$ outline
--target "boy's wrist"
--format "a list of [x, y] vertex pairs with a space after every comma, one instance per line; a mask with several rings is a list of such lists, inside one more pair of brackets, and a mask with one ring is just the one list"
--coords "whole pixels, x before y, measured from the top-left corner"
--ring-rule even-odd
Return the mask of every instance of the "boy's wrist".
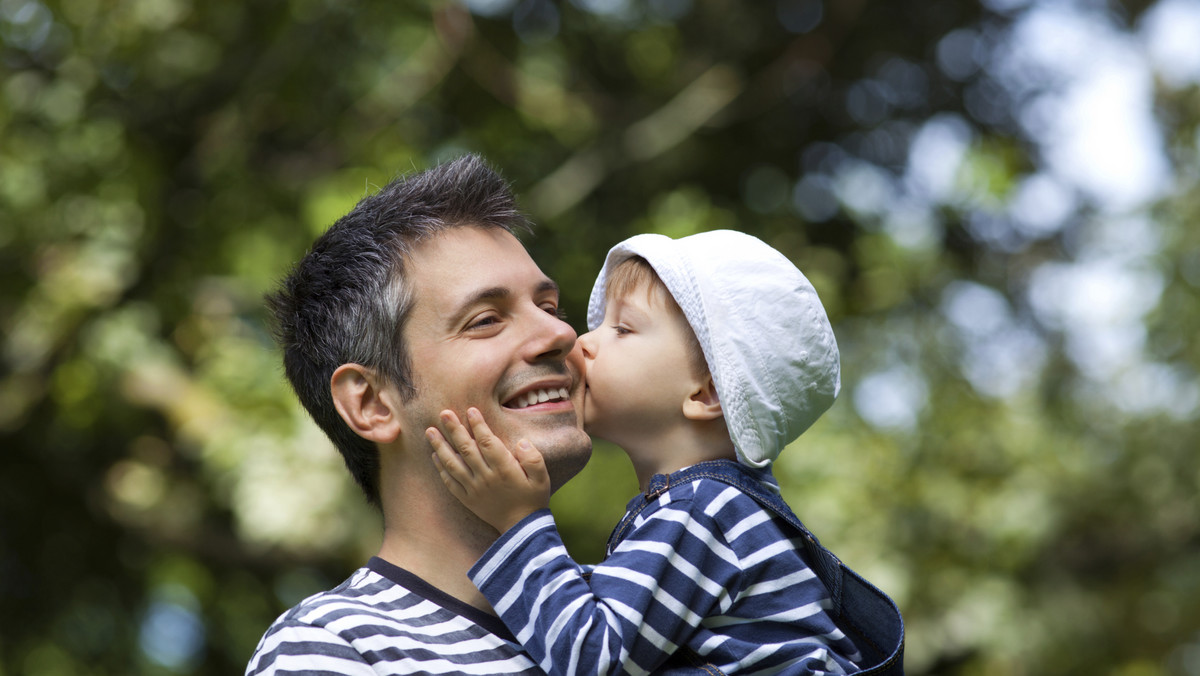
[[507, 579], [511, 578], [513, 571], [507, 566], [517, 557], [522, 557], [527, 547], [534, 546], [539, 553], [545, 548], [538, 544], [531, 546], [530, 542], [538, 542], [544, 531], [548, 529], [554, 532], [554, 523], [553, 516], [548, 508], [543, 508], [532, 513], [498, 536], [489, 546], [486, 552], [479, 558], [468, 572], [468, 576], [477, 586], [492, 581], [498, 575]]
[[536, 507], [528, 509], [508, 511], [503, 519], [498, 519], [490, 524], [502, 535], [525, 520], [531, 515], [538, 511], [541, 507]]

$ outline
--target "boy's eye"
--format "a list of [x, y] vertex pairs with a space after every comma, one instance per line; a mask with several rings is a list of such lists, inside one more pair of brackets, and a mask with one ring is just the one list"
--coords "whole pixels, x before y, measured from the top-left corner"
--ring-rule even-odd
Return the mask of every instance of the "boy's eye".
[[631, 333], [631, 330], [621, 325], [613, 325], [613, 328], [618, 335], [625, 335]]

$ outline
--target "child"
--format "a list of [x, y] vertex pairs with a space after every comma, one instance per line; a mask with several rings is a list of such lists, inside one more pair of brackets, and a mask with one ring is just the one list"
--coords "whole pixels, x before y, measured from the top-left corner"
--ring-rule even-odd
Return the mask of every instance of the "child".
[[585, 426], [589, 434], [621, 445], [633, 463], [641, 489], [610, 539], [605, 561], [586, 572], [568, 557], [548, 511], [549, 485], [539, 453], [523, 439], [510, 454], [473, 408], [463, 426], [452, 411], [442, 412], [443, 431], [427, 430], [443, 480], [459, 500], [503, 535], [469, 572], [473, 581], [538, 664], [550, 674], [635, 673], [703, 665], [704, 673], [855, 673], [899, 673], [903, 629], [893, 603], [846, 568], [819, 545], [781, 500], [769, 464], [831, 405], [841, 385], [838, 351], [827, 317], [810, 283], [786, 258], [756, 238], [732, 231], [713, 231], [675, 240], [659, 235], [638, 235], [612, 248], [592, 292], [588, 318], [591, 331], [578, 339], [586, 363]]

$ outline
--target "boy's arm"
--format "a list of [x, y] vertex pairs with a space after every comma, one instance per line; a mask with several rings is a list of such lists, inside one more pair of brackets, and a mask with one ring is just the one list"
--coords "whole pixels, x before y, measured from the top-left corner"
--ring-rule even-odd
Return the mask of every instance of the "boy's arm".
[[442, 411], [441, 422], [445, 431], [432, 427], [425, 432], [434, 449], [433, 459], [447, 488], [478, 517], [503, 533], [530, 514], [549, 505], [550, 481], [543, 457], [527, 440], [521, 440], [512, 452], [492, 432], [477, 409], [469, 408], [466, 415], [469, 428], [463, 425], [452, 411]]
[[712, 521], [687, 499], [642, 512], [646, 517], [618, 548], [585, 579], [582, 568], [569, 557], [548, 510], [539, 511], [500, 537], [468, 574], [540, 667], [549, 674], [650, 672], [663, 665], [669, 656], [695, 632], [702, 618], [726, 610], [739, 586], [737, 559]]

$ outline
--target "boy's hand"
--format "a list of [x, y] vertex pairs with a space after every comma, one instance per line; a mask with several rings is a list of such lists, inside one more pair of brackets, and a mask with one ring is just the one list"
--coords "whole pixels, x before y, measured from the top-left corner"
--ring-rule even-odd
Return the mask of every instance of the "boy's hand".
[[541, 453], [527, 440], [521, 440], [512, 452], [492, 432], [477, 409], [469, 408], [466, 415], [470, 430], [460, 422], [453, 411], [443, 411], [440, 417], [443, 430], [431, 426], [425, 432], [434, 450], [433, 459], [443, 481], [452, 494], [480, 518], [502, 533], [533, 512], [548, 506], [551, 492], [549, 476]]

